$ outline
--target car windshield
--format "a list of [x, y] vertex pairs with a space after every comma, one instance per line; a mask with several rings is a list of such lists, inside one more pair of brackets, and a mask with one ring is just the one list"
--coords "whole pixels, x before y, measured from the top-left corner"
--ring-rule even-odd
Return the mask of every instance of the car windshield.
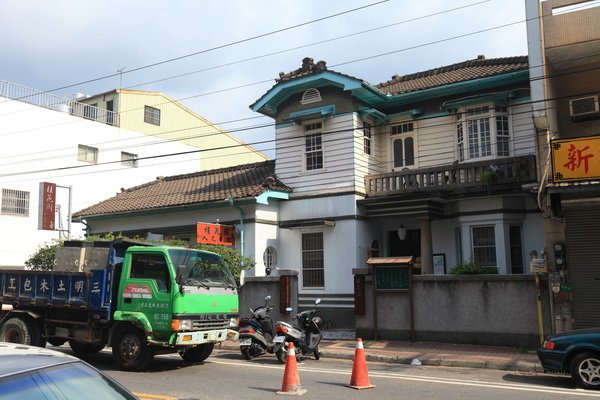
[[182, 284], [192, 286], [200, 286], [208, 288], [213, 287], [224, 287], [235, 288], [235, 282], [229, 269], [221, 257], [215, 254], [195, 250], [177, 249], [169, 250], [169, 255], [174, 265], [179, 272], [183, 271], [183, 275]]
[[7, 377], [0, 379], [0, 398], [4, 400], [43, 400], [52, 399], [67, 400], [88, 398], [96, 400], [133, 400], [137, 398], [100, 372], [81, 362], [75, 362], [31, 371]]

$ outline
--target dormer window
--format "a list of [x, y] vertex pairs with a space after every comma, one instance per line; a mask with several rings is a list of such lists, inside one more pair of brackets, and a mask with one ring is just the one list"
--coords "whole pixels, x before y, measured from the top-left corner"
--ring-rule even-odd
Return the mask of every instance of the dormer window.
[[302, 104], [308, 104], [322, 101], [322, 98], [320, 92], [315, 88], [308, 88], [304, 93], [300, 102]]

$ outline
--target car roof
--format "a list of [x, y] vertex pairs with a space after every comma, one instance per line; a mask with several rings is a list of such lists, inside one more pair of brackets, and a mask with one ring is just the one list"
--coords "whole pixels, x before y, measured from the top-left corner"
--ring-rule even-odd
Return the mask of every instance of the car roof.
[[79, 359], [70, 355], [57, 351], [44, 348], [12, 343], [0, 342], [0, 378], [23, 372], [71, 362], [79, 362]]

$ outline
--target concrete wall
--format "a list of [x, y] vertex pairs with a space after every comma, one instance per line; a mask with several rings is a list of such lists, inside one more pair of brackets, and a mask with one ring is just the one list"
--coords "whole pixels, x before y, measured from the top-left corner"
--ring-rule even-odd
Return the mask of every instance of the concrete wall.
[[[539, 344], [534, 275], [516, 276], [475, 275], [470, 276], [413, 276], [414, 314], [414, 331], [412, 337], [415, 341], [424, 341], [536, 348]], [[356, 316], [356, 333], [358, 337], [384, 339], [407, 340], [411, 338], [410, 311], [409, 293], [396, 291], [377, 291], [377, 311], [373, 307], [374, 300], [370, 274], [366, 276], [366, 313], [362, 316]], [[543, 309], [544, 333], [550, 333], [550, 321], [549, 310]], [[542, 283], [542, 304], [548, 304], [547, 284]]]
[[[270, 294], [271, 298], [267, 304], [274, 306], [270, 314], [271, 318], [275, 321], [282, 321], [291, 322], [293, 317], [298, 313], [298, 276], [296, 271], [284, 270], [279, 270], [277, 275], [258, 277], [247, 277], [244, 284], [239, 291], [240, 313], [240, 317], [250, 317], [250, 310], [265, 304], [265, 297]], [[290, 278], [291, 302], [288, 306], [294, 310], [291, 313], [283, 312], [280, 307], [280, 279], [283, 275]]]

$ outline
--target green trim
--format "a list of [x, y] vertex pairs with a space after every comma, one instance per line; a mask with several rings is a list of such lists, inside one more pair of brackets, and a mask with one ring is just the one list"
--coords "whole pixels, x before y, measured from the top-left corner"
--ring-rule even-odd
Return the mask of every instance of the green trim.
[[441, 86], [397, 95], [388, 96], [385, 102], [376, 105], [395, 106], [413, 104], [418, 102], [430, 100], [433, 98], [459, 94], [472, 91], [475, 92], [499, 86], [506, 85], [520, 81], [528, 81], [529, 77], [529, 73], [528, 68], [524, 70], [461, 82]]
[[296, 93], [303, 92], [312, 87], [316, 88], [328, 86], [333, 86], [338, 87], [345, 91], [351, 91], [354, 96], [368, 103], [373, 97], [385, 100], [386, 96], [382, 91], [367, 83], [361, 80], [330, 71], [317, 72], [304, 77], [298, 78], [283, 82], [279, 82], [254, 103], [249, 106], [253, 111], [262, 113], [273, 117], [277, 114], [277, 106], [291, 95]]
[[323, 118], [334, 115], [335, 113], [335, 105], [326, 105], [322, 106], [304, 110], [292, 112], [290, 113], [289, 117], [284, 118], [284, 120], [290, 120], [296, 122], [318, 117]]
[[257, 204], [261, 204], [268, 205], [269, 203], [269, 198], [280, 200], [288, 200], [289, 198], [289, 193], [284, 192], [267, 190], [260, 195], [256, 197], [255, 198]]
[[293, 94], [301, 92], [312, 87], [336, 86], [346, 91], [351, 91], [354, 97], [373, 107], [394, 107], [407, 105], [430, 100], [434, 98], [445, 97], [468, 92], [475, 92], [489, 89], [495, 87], [512, 84], [521, 81], [529, 83], [529, 71], [527, 68], [522, 70], [454, 83], [397, 95], [387, 95], [382, 91], [368, 83], [358, 79], [349, 77], [330, 71], [321, 72], [284, 82], [279, 82], [274, 86], [258, 100], [249, 107], [253, 110], [269, 116], [275, 117], [277, 113], [277, 107], [286, 99]]
[[369, 116], [373, 118], [374, 120], [379, 122], [386, 123], [390, 120], [389, 119], [387, 115], [373, 108], [369, 109], [357, 111], [360, 118], [364, 120], [365, 118]]
[[474, 96], [470, 98], [461, 100], [445, 102], [439, 107], [451, 113], [456, 113], [459, 109], [470, 106], [483, 103], [493, 103], [497, 106], [508, 106], [513, 98], [517, 96], [516, 91], [504, 91], [506, 92], [486, 94], [478, 96]]

